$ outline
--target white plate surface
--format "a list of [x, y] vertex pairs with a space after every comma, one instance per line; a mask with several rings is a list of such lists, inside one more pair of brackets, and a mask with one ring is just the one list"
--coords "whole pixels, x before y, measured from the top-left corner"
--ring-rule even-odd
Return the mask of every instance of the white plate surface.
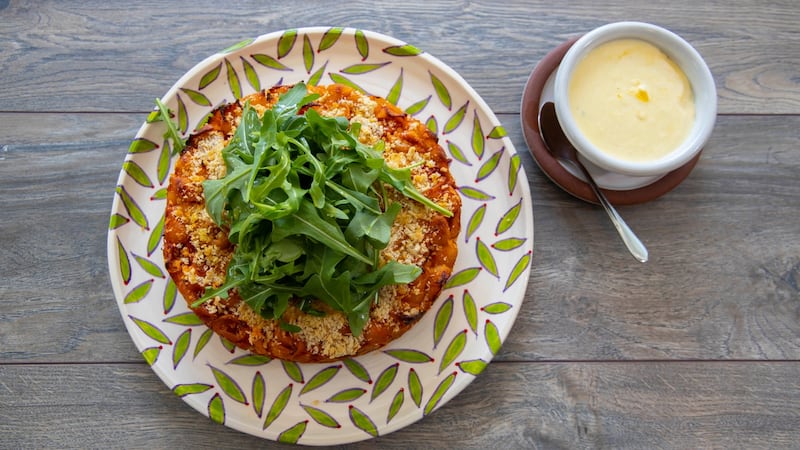
[[187, 72], [161, 99], [175, 112], [180, 131], [187, 136], [215, 106], [273, 85], [304, 81], [311, 84], [346, 83], [393, 102], [438, 132], [440, 143], [452, 159], [451, 167], [463, 200], [459, 254], [452, 278], [430, 311], [409, 332], [383, 349], [341, 362], [322, 364], [296, 364], [250, 355], [209, 331], [188, 308], [164, 269], [162, 239], [166, 186], [174, 162], [162, 122], [144, 123], [124, 160], [113, 203], [108, 236], [109, 269], [114, 293], [127, 329], [139, 351], [164, 383], [196, 410], [232, 428], [268, 439], [312, 445], [332, 445], [362, 440], [392, 432], [431, 414], [473, 381], [495, 355], [508, 334], [519, 311], [527, 285], [533, 250], [533, 220], [529, 187], [519, 158], [499, 121], [478, 94], [452, 69], [417, 47], [377, 33], [350, 28], [319, 28], [288, 29], [244, 41], [206, 59]]

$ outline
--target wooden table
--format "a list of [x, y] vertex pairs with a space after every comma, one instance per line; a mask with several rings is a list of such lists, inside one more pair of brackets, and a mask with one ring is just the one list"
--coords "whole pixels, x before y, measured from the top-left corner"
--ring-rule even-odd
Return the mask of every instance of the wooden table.
[[[459, 72], [497, 113], [521, 156], [534, 201], [535, 251], [526, 298], [516, 323], [496, 359], [468, 388], [434, 414], [398, 432], [352, 446], [396, 448], [588, 448], [798, 447], [800, 436], [800, 6], [794, 1], [614, 1], [600, 7], [595, 1], [553, 2], [331, 2], [213, 2], [5, 1], [0, 5], [0, 447], [71, 447], [236, 448], [277, 445], [211, 422], [170, 392], [143, 360], [126, 332], [110, 287], [105, 243], [115, 183], [128, 147], [154, 101], [189, 68], [218, 49], [247, 37], [293, 27], [331, 25], [371, 29], [419, 46]], [[623, 20], [644, 20], [672, 29], [693, 44], [706, 59], [718, 85], [719, 115], [714, 133], [693, 173], [678, 188], [653, 202], [619, 209], [650, 249], [651, 261], [640, 265], [627, 254], [602, 210], [566, 194], [548, 180], [527, 151], [520, 125], [519, 107], [523, 86], [536, 63], [561, 42], [604, 23]]]

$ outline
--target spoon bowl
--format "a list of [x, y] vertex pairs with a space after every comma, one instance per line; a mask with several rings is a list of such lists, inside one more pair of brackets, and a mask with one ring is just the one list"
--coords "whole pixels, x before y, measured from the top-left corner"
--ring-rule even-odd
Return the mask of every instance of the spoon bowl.
[[650, 256], [645, 246], [625, 222], [597, 185], [593, 178], [578, 157], [578, 152], [565, 135], [558, 121], [554, 102], [547, 102], [542, 106], [539, 116], [539, 129], [547, 149], [558, 161], [571, 166], [583, 175], [599, 202], [607, 213], [629, 251], [639, 262], [646, 262]]

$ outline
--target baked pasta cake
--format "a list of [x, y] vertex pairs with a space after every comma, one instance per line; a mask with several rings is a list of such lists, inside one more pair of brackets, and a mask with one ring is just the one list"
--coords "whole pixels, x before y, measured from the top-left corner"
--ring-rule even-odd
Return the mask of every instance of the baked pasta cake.
[[[210, 212], [217, 195], [209, 183], [224, 179], [232, 163], [223, 156], [226, 147], [247, 137], [253, 130], [239, 130], [248, 115], [281, 114], [277, 106], [293, 86], [276, 86], [214, 109], [205, 125], [188, 138], [169, 180], [165, 217], [164, 252], [166, 268], [192, 310], [212, 330], [238, 346], [255, 354], [298, 362], [326, 362], [361, 354], [380, 348], [405, 333], [431, 307], [451, 273], [457, 254], [461, 201], [449, 168], [449, 161], [435, 136], [426, 126], [383, 98], [370, 96], [346, 86], [336, 84], [325, 86], [302, 86], [311, 100], [298, 107], [297, 116], [312, 110], [320, 117], [336, 119], [357, 130], [357, 142], [371, 148], [382, 148], [382, 156], [389, 173], [411, 172], [408, 181], [428, 204], [398, 189], [399, 184], [380, 180], [369, 189], [378, 193], [381, 211], [393, 210], [385, 243], [372, 256], [376, 267], [399, 267], [416, 269], [414, 281], [384, 284], [360, 304], [363, 312], [356, 330], [352, 328], [354, 317], [337, 308], [335, 294], [330, 302], [306, 293], [302, 298], [277, 289], [272, 306], [262, 310], [263, 291], [250, 287], [244, 301], [244, 287], [227, 287], [226, 282], [237, 270], [251, 270], [233, 255], [245, 239], [239, 235], [240, 223], [232, 226], [232, 216], [240, 216], [229, 207], [215, 219]], [[304, 270], [294, 269], [294, 276], [311, 278], [328, 269], [309, 269], [312, 261], [324, 265], [329, 253], [322, 244], [303, 254], [288, 256], [296, 247], [261, 252], [256, 260], [270, 253], [282, 270], [290, 271], [299, 260], [307, 262]], [[277, 221], [263, 232], [275, 240], [291, 233], [298, 224]], [[303, 196], [314, 190], [314, 183], [324, 185], [329, 181], [308, 176], [299, 190]], [[344, 280], [351, 272], [331, 279], [340, 283], [348, 282], [352, 292], [361, 292], [356, 279]], [[307, 282], [306, 286], [314, 285], [330, 294], [327, 282]], [[363, 172], [356, 171], [340, 176], [355, 179]], [[264, 173], [279, 172], [276, 162]], [[253, 190], [269, 183], [256, 181]], [[341, 198], [335, 206], [349, 207]], [[284, 188], [287, 201], [294, 195]], [[279, 242], [293, 242], [291, 236]], [[257, 235], [248, 240], [263, 238]]]

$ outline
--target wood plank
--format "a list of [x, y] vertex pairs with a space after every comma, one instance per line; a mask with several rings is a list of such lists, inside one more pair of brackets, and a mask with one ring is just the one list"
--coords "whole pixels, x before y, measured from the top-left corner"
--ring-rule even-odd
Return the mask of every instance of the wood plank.
[[[674, 0], [666, 10], [661, 4], [635, 1], [616, 1], [601, 9], [591, 0], [572, 2], [566, 10], [554, 10], [551, 4], [517, 0], [504, 2], [501, 8], [491, 2], [472, 2], [467, 9], [458, 1], [426, 2], [413, 5], [399, 3], [377, 7], [371, 1], [320, 3], [311, 8], [298, 8], [295, 1], [281, 0], [265, 5], [258, 2], [243, 2], [234, 7], [206, 0], [187, 6], [171, 2], [157, 5], [158, 14], [152, 14], [153, 5], [145, 3], [128, 4], [124, 15], [111, 3], [94, 0], [77, 3], [43, 1], [33, 8], [25, 3], [7, 2], [0, 27], [0, 59], [3, 63], [4, 88], [0, 88], [0, 108], [5, 111], [148, 111], [154, 98], [161, 95], [191, 67], [208, 56], [245, 38], [293, 27], [318, 25], [322, 16], [326, 23], [374, 30], [417, 45], [458, 71], [486, 100], [496, 112], [516, 113], [524, 83], [537, 61], [561, 42], [605, 23], [622, 20], [650, 21], [674, 30], [694, 45], [706, 57], [717, 82], [721, 113], [783, 114], [800, 112], [800, 85], [795, 72], [800, 63], [800, 37], [796, 31], [800, 11], [792, 0], [765, 3], [752, 0], [739, 2]], [[365, 17], [364, 11], [371, 11], [376, 20]]]
[[[721, 117], [711, 143], [691, 176], [673, 192], [649, 204], [622, 208], [623, 215], [651, 249], [652, 261], [642, 266], [629, 257], [601, 209], [576, 200], [548, 182], [526, 151], [516, 115], [501, 116], [523, 159], [534, 201], [535, 255], [527, 297], [516, 323], [498, 358], [502, 360], [728, 359], [800, 359], [800, 310], [798, 288], [800, 265], [797, 213], [800, 207], [796, 130], [800, 128], [800, 117]], [[112, 294], [107, 271], [105, 238], [114, 185], [129, 143], [145, 115], [138, 114], [0, 114], [0, 135], [6, 136], [0, 163], [0, 210], [3, 216], [0, 249], [4, 277], [0, 278], [0, 360], [49, 362], [140, 361], [120, 319]], [[51, 134], [35, 133], [44, 124]]]
[[[800, 363], [721, 363], [687, 362], [675, 363], [492, 363], [479, 379], [435, 413], [395, 433], [351, 446], [355, 448], [406, 448], [410, 443], [419, 448], [491, 448], [501, 441], [504, 448], [791, 448], [800, 440]], [[211, 422], [172, 394], [145, 364], [95, 365], [0, 365], [0, 432], [6, 447], [153, 448], [256, 448], [271, 443]]]

